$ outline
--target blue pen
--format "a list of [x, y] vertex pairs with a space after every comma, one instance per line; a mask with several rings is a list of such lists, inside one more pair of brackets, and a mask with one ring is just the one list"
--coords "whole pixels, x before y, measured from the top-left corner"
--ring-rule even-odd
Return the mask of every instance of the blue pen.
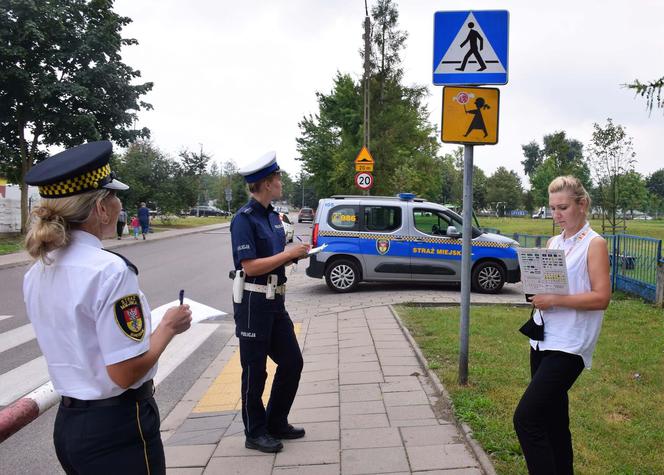
[[301, 242], [302, 242], [302, 239], [298, 236], [296, 236], [297, 239]]
[[183, 303], [184, 293], [184, 289], [181, 289], [179, 292], [179, 302], [181, 306]]

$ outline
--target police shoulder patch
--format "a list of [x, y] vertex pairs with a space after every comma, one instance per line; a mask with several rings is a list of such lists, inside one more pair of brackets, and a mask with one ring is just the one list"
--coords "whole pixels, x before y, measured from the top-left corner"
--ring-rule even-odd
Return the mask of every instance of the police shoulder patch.
[[136, 341], [141, 341], [145, 333], [145, 321], [139, 295], [135, 294], [131, 294], [120, 299], [115, 302], [114, 307], [115, 319], [123, 333], [130, 338]]

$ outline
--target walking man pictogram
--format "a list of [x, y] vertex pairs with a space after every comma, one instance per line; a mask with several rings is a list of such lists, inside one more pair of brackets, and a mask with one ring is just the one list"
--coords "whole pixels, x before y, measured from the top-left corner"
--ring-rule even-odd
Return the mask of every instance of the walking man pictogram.
[[474, 130], [480, 130], [484, 132], [485, 139], [488, 135], [488, 134], [482, 113], [482, 109], [489, 109], [490, 107], [482, 97], [478, 97], [474, 102], [476, 109], [471, 110], [467, 110], [464, 104], [464, 109], [467, 114], [471, 114], [474, 116], [469, 126], [467, 132], [463, 135], [466, 137]]
[[[463, 72], [469, 59], [473, 54], [481, 67], [477, 71], [482, 71], [486, 69], [486, 65], [479, 52], [483, 49], [483, 45], [484, 41], [481, 35], [477, 31], [473, 29], [475, 25], [473, 22], [469, 22], [468, 26], [470, 30], [467, 37], [459, 46], [463, 48], [466, 43], [469, 43], [470, 47], [463, 60], [461, 67], [455, 69]], [[479, 50], [478, 47], [478, 42], [479, 44]]]

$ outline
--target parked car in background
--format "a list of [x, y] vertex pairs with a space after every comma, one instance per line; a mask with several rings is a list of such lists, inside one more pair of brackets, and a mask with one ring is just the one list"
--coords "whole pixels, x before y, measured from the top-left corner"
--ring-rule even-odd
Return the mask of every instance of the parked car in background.
[[300, 209], [298, 216], [298, 223], [301, 223], [305, 221], [309, 222], [313, 222], [314, 220], [314, 212], [312, 208], [306, 207], [304, 207]]
[[188, 211], [190, 216], [227, 216], [231, 214], [228, 211], [222, 210], [213, 206], [204, 205], [200, 205], [192, 208]]
[[644, 214], [636, 216], [632, 219], [637, 220], [650, 220], [654, 219], [650, 216], [646, 214]]
[[294, 238], [295, 227], [290, 220], [287, 213], [279, 212], [279, 216], [283, 224], [284, 231], [286, 236], [286, 242], [289, 243], [293, 242]]
[[274, 210], [279, 213], [282, 213], [288, 215], [290, 211], [288, 207], [289, 206], [280, 205], [276, 205], [278, 206], [274, 206]]

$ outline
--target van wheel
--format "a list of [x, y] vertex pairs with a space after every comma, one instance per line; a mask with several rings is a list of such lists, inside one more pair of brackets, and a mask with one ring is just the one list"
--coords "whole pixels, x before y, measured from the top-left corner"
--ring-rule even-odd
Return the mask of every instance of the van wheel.
[[494, 261], [484, 261], [474, 267], [472, 274], [472, 284], [473, 290], [481, 293], [492, 294], [498, 293], [503, 287], [506, 279], [505, 275], [505, 271], [502, 265]]
[[360, 280], [360, 275], [357, 266], [352, 260], [341, 259], [332, 263], [327, 269], [325, 275], [326, 283], [330, 289], [339, 292], [351, 292], [356, 288]]

